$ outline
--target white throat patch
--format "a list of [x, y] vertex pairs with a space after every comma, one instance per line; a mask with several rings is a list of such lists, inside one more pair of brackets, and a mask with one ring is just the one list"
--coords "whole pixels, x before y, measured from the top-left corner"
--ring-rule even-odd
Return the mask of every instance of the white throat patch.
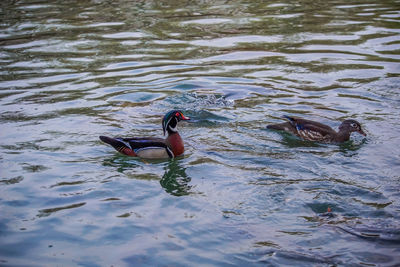
[[177, 132], [177, 126], [173, 127], [172, 128], [170, 124], [168, 127], [172, 132]]

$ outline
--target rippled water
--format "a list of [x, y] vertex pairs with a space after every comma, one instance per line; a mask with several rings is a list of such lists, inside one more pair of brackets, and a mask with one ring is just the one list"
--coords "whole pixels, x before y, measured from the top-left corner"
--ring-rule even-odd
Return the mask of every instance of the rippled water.
[[[389, 266], [400, 264], [400, 119], [400, 1], [116, 1], [7, 1], [0, 2], [0, 264], [10, 266], [134, 266], [147, 265], [170, 266], [215, 266], [222, 265], [253, 266], [330, 266], [334, 265]], [[125, 136], [162, 136], [161, 117], [172, 108], [178, 108], [193, 119], [191, 123], [181, 123], [179, 130], [186, 143], [185, 157], [167, 161], [146, 161], [122, 156], [98, 140], [98, 135]], [[304, 141], [264, 129], [267, 124], [282, 121], [281, 117], [289, 114], [317, 120], [336, 128], [344, 118], [353, 118], [359, 120], [368, 134], [367, 138], [354, 134], [351, 141], [341, 145], [322, 145]]]

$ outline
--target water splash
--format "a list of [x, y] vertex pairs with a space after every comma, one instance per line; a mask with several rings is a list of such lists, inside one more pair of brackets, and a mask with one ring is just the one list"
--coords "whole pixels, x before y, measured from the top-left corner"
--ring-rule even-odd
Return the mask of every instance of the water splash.
[[164, 99], [164, 105], [179, 109], [197, 111], [205, 109], [231, 107], [234, 105], [234, 101], [227, 99], [227, 97], [221, 94], [217, 94], [209, 92], [188, 92], [190, 93], [185, 93], [178, 95], [173, 95], [168, 97]]

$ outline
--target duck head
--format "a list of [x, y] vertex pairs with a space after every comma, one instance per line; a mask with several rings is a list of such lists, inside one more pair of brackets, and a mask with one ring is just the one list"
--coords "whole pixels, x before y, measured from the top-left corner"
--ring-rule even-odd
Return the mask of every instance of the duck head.
[[162, 121], [163, 130], [164, 134], [164, 136], [166, 132], [170, 133], [174, 133], [177, 132], [177, 123], [182, 120], [190, 120], [190, 118], [189, 117], [185, 117], [180, 110], [171, 110], [165, 115]]
[[368, 135], [362, 130], [360, 123], [355, 120], [349, 119], [344, 121], [343, 121], [341, 125], [339, 127], [339, 131], [346, 131], [351, 133], [352, 132], [357, 132], [364, 136]]

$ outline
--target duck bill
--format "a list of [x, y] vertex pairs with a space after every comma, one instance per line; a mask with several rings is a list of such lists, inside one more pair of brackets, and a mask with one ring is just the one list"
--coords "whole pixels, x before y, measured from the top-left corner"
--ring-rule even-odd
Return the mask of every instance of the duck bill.
[[358, 132], [359, 133], [364, 136], [368, 136], [367, 135], [364, 131], [360, 129]]
[[182, 113], [181, 120], [190, 120], [190, 118], [189, 117], [185, 117]]

